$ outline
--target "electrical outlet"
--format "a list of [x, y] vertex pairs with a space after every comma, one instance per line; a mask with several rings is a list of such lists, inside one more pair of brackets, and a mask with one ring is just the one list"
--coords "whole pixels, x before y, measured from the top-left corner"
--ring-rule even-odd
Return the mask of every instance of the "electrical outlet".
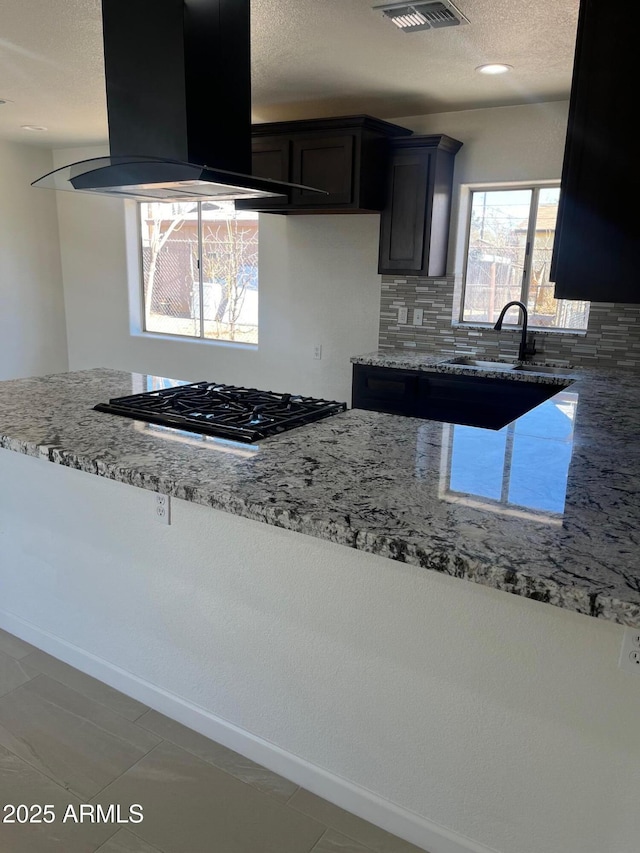
[[619, 661], [619, 668], [627, 672], [633, 672], [640, 675], [640, 629], [626, 628], [624, 633], [622, 646]]
[[424, 309], [416, 308], [413, 312], [413, 326], [422, 326], [423, 320]]
[[321, 344], [317, 344], [315, 345], [314, 346], [314, 354], [313, 356], [314, 360], [321, 360], [322, 358], [322, 346]]
[[398, 325], [406, 325], [408, 322], [408, 308], [403, 307], [398, 309]]
[[161, 523], [167, 525], [171, 525], [171, 502], [169, 496], [162, 494], [155, 494], [154, 498], [155, 504], [155, 515], [157, 520]]

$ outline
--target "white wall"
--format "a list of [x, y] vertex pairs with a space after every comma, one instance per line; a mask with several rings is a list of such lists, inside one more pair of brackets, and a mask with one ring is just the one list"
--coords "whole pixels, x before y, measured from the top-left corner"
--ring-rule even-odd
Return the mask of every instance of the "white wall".
[[[273, 215], [260, 217], [259, 304], [259, 345], [258, 349], [230, 344], [188, 342], [130, 333], [128, 278], [139, 277], [135, 257], [127, 264], [124, 203], [116, 200], [58, 193], [58, 206], [68, 331], [70, 368], [111, 367], [194, 380], [208, 379], [350, 401], [351, 375], [349, 356], [376, 349], [381, 278], [377, 274], [378, 215], [285, 217]], [[95, 156], [102, 151], [86, 150], [55, 151], [56, 164], [62, 165], [85, 156]], [[313, 360], [314, 344], [323, 345], [322, 361]], [[130, 231], [135, 246], [135, 217], [129, 217]]]
[[47, 374], [67, 370], [67, 359], [64, 308], [55, 194], [31, 188], [29, 183], [52, 169], [51, 152], [24, 145], [0, 142], [0, 379]]
[[616, 668], [622, 633], [620, 626], [180, 501], [173, 501], [173, 526], [161, 526], [153, 518], [153, 494], [1, 450], [0, 479], [12, 488], [0, 490], [0, 623], [144, 700], [349, 807], [435, 853], [492, 850], [511, 853], [637, 853], [640, 834], [640, 738], [638, 734], [640, 679]]
[[455, 183], [520, 181], [560, 179], [567, 125], [568, 100], [538, 104], [480, 109], [403, 118], [394, 121], [420, 134], [446, 134], [461, 141], [463, 145], [455, 159]]

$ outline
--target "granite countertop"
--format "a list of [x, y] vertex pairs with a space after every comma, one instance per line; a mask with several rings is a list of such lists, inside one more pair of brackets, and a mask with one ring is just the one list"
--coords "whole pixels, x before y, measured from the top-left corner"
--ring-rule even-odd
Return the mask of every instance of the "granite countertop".
[[376, 554], [479, 583], [593, 616], [640, 628], [640, 445], [637, 440], [640, 417], [640, 385], [636, 374], [577, 371], [573, 384], [499, 432], [357, 410], [349, 411], [265, 440], [258, 447], [193, 436], [93, 411], [93, 404], [154, 387], [154, 378], [102, 369], [0, 383], [0, 447]]
[[[578, 377], [580, 373], [564, 362], [544, 362], [529, 361], [524, 363], [515, 359], [493, 360], [483, 361], [480, 355], [480, 366], [475, 366], [464, 363], [468, 358], [474, 358], [473, 353], [461, 354], [457, 357], [415, 352], [393, 350], [373, 352], [352, 357], [351, 363], [387, 368], [464, 375], [474, 374], [489, 378], [508, 378], [513, 381], [540, 383], [554, 385], [564, 385], [568, 378]], [[560, 368], [557, 374], [545, 373], [544, 368]], [[542, 368], [541, 372], [535, 368]]]

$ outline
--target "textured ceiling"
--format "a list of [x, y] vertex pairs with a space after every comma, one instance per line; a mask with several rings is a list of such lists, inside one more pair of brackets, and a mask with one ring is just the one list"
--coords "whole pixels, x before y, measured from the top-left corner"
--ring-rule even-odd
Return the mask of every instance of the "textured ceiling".
[[[405, 35], [371, 7], [381, 0], [252, 0], [252, 68], [254, 121], [365, 113], [387, 118], [456, 110], [566, 99], [569, 94], [579, 0], [455, 0], [471, 24]], [[54, 147], [107, 141], [107, 132], [99, 0], [0, 0], [0, 97], [14, 102], [0, 107], [0, 137]], [[513, 65], [513, 71], [497, 78], [475, 73], [475, 66], [491, 61]], [[35, 134], [19, 129], [24, 123], [49, 127], [47, 133]], [[153, 44], [141, 45], [141, 58], [153, 56]]]

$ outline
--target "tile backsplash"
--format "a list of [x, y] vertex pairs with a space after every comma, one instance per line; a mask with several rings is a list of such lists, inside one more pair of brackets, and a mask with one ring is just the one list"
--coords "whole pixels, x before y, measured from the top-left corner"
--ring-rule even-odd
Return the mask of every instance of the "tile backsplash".
[[[379, 343], [379, 349], [407, 349], [446, 354], [472, 352], [491, 358], [517, 358], [520, 330], [503, 329], [500, 333], [490, 329], [452, 323], [455, 302], [460, 302], [453, 275], [436, 279], [382, 277]], [[591, 303], [588, 328], [585, 332], [536, 332], [536, 360], [640, 370], [640, 304]], [[423, 309], [422, 326], [398, 325], [398, 309], [406, 306], [411, 324], [414, 308]]]

